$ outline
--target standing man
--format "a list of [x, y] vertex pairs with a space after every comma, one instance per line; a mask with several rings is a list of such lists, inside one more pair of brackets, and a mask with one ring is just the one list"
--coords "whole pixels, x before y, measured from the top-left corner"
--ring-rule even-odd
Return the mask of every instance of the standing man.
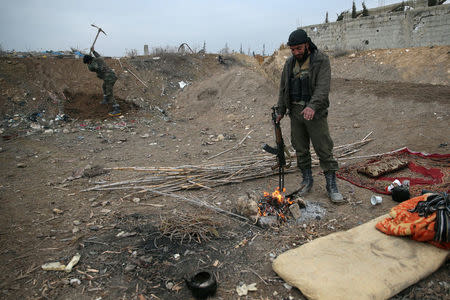
[[327, 55], [321, 52], [302, 29], [297, 29], [291, 33], [287, 44], [291, 50], [292, 56], [287, 59], [282, 72], [279, 93], [278, 105], [280, 114], [277, 118], [278, 123], [288, 110], [291, 122], [291, 133], [292, 145], [296, 151], [297, 161], [303, 177], [299, 195], [305, 195], [310, 191], [313, 185], [311, 153], [310, 152], [310, 140], [319, 158], [320, 165], [325, 175], [327, 193], [332, 202], [339, 203], [344, 201], [338, 190], [335, 173], [338, 169], [338, 164], [333, 155], [333, 142], [330, 136], [327, 120], [329, 101], [329, 95], [331, 76], [330, 62]]
[[92, 46], [91, 50], [95, 57], [93, 57], [90, 55], [85, 55], [83, 58], [83, 62], [88, 65], [88, 69], [93, 72], [97, 72], [97, 77], [103, 80], [103, 86], [102, 84], [103, 94], [103, 99], [101, 102], [101, 104], [113, 103], [113, 111], [108, 114], [111, 116], [117, 116], [121, 115], [120, 107], [113, 95], [113, 88], [116, 81], [117, 77], [113, 70], [109, 67], [107, 65], [99, 53], [96, 52]]

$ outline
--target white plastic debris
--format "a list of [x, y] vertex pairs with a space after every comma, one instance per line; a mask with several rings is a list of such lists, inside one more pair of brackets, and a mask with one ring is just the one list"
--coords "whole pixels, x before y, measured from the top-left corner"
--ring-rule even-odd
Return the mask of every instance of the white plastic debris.
[[188, 84], [186, 82], [182, 81], [178, 82], [178, 83], [181, 89], [182, 89]]
[[77, 285], [80, 285], [81, 283], [80, 279], [76, 278], [71, 278], [69, 283], [71, 283], [69, 284], [73, 286]]
[[121, 238], [127, 237], [134, 236], [138, 233], [134, 232], [128, 232], [123, 231], [119, 232], [116, 236], [117, 237], [123, 237]]
[[68, 264], [65, 268], [64, 271], [69, 273], [70, 272], [71, 272], [73, 267], [78, 263], [81, 257], [82, 256], [78, 253], [76, 253], [76, 255], [72, 257], [71, 261]]
[[61, 262], [49, 262], [51, 263], [47, 263], [41, 266], [42, 269], [46, 271], [61, 271], [65, 270], [66, 265], [59, 263]]
[[255, 291], [257, 291], [256, 283], [253, 283], [248, 285], [244, 284], [241, 285], [236, 287], [236, 292], [237, 292], [239, 296], [244, 296], [248, 294], [248, 292]]

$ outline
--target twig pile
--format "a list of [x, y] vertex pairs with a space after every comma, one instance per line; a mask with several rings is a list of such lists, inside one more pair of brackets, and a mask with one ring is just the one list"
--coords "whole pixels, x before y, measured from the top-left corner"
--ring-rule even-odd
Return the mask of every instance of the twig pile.
[[[234, 183], [240, 183], [248, 180], [276, 175], [278, 173], [270, 168], [276, 164], [276, 158], [274, 155], [260, 154], [256, 154], [227, 160], [221, 162], [202, 165], [187, 165], [176, 167], [125, 167], [105, 168], [105, 170], [119, 170], [145, 172], [145, 177], [141, 178], [105, 184], [100, 184], [81, 191], [127, 190], [132, 192], [124, 197], [128, 197], [138, 193], [148, 192], [157, 195], [156, 191], [163, 193], [167, 193], [176, 191], [202, 188], [207, 189], [223, 185]], [[373, 139], [367, 139], [369, 133], [363, 140], [349, 144], [334, 147], [334, 156], [338, 159], [349, 156], [360, 150], [361, 147]], [[290, 157], [293, 161], [292, 166], [284, 171], [287, 173], [297, 171], [296, 165], [295, 152], [291, 152]], [[313, 165], [318, 165], [319, 162], [315, 153], [312, 152]]]
[[178, 240], [182, 245], [185, 239], [188, 243], [192, 241], [199, 243], [203, 241], [209, 241], [212, 236], [218, 237], [219, 235], [216, 227], [218, 227], [218, 222], [213, 221], [210, 216], [200, 215], [189, 216], [184, 214], [178, 213], [177, 215], [165, 219], [161, 217], [161, 221], [159, 228], [162, 234], [169, 237], [171, 241], [174, 239]]

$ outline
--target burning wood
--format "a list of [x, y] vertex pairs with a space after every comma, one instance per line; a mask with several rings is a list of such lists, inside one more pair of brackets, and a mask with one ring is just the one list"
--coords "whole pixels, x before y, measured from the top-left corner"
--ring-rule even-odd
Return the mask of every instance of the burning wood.
[[284, 193], [285, 189], [284, 187], [281, 193], [278, 186], [275, 191], [271, 193], [265, 192], [264, 191], [263, 196], [260, 200], [258, 204], [258, 214], [261, 216], [275, 216], [281, 221], [287, 221], [288, 214], [289, 210], [289, 206], [295, 203], [289, 197], [285, 197]]

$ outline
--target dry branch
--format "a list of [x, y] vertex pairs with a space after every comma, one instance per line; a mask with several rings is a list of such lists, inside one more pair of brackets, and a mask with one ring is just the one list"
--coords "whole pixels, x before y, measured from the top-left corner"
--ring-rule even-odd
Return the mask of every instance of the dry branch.
[[[232, 183], [239, 183], [248, 180], [276, 175], [278, 174], [270, 168], [277, 163], [274, 155], [258, 154], [253, 155], [243, 156], [219, 162], [213, 162], [202, 165], [184, 165], [176, 167], [127, 167], [105, 168], [105, 170], [119, 170], [124, 171], [137, 172], [140, 178], [127, 180], [105, 184], [99, 184], [81, 191], [96, 191], [119, 190], [129, 191], [127, 196], [142, 192], [148, 192], [155, 195], [167, 195], [175, 191], [195, 189], [211, 189], [215, 187]], [[334, 155], [337, 160], [351, 159], [353, 154], [359, 151], [361, 147], [368, 143], [373, 139], [368, 139], [369, 133], [363, 140], [348, 144], [334, 147]], [[240, 146], [252, 131], [250, 131], [235, 147], [215, 155], [216, 156], [229, 151]], [[316, 154], [312, 151], [312, 164], [317, 166], [319, 162]], [[284, 171], [288, 173], [297, 171], [294, 159], [294, 165], [290, 168]], [[295, 151], [288, 154], [295, 159]]]

